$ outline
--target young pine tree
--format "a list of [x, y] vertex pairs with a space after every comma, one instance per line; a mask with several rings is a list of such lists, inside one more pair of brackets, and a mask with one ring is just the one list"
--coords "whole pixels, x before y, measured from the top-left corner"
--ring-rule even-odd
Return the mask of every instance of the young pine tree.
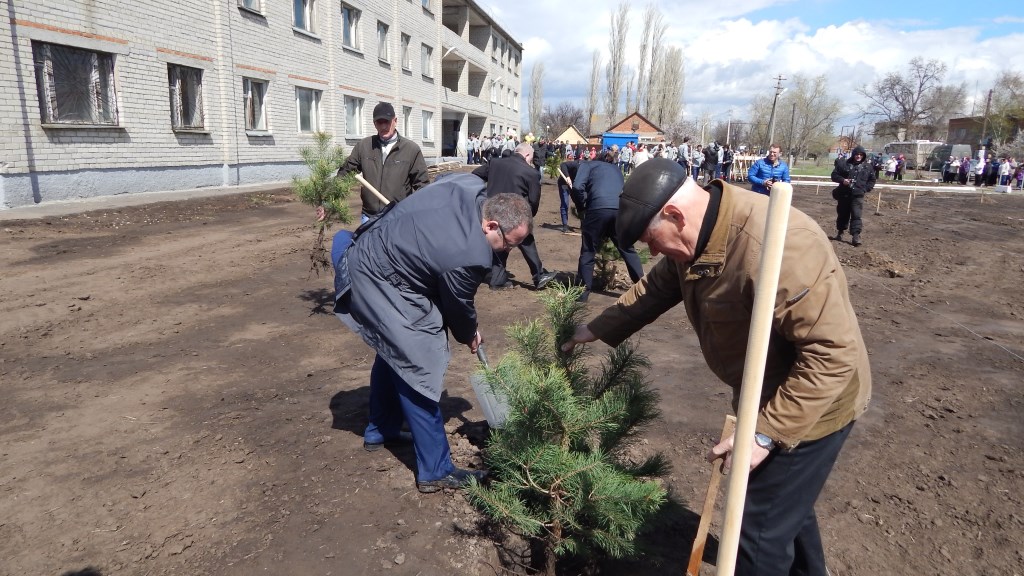
[[598, 371], [592, 374], [585, 364], [585, 347], [579, 346], [566, 355], [559, 346], [570, 338], [585, 312], [584, 305], [575, 301], [583, 289], [559, 285], [540, 295], [547, 312], [547, 325], [538, 320], [512, 326], [508, 332], [516, 348], [486, 373], [489, 385], [509, 399], [510, 414], [503, 428], [492, 431], [483, 455], [494, 480], [487, 486], [475, 484], [469, 490], [470, 501], [490, 517], [512, 531], [543, 541], [546, 574], [554, 576], [557, 557], [569, 555], [592, 559], [601, 554], [620, 559], [636, 553], [634, 540], [640, 527], [666, 502], [666, 490], [651, 478], [668, 473], [667, 459], [659, 453], [639, 463], [630, 461], [624, 451], [643, 427], [658, 416], [657, 397], [644, 378], [649, 362], [628, 342], [610, 352]]
[[328, 251], [325, 247], [326, 232], [335, 221], [344, 224], [350, 223], [350, 216], [346, 200], [355, 180], [352, 176], [337, 177], [337, 172], [346, 160], [342, 147], [332, 144], [332, 136], [324, 132], [317, 132], [313, 135], [315, 143], [300, 150], [300, 154], [309, 171], [309, 176], [305, 178], [293, 177], [293, 190], [301, 201], [316, 208], [324, 208], [325, 218], [316, 222], [317, 234], [310, 252], [311, 271], [319, 273], [332, 267]]

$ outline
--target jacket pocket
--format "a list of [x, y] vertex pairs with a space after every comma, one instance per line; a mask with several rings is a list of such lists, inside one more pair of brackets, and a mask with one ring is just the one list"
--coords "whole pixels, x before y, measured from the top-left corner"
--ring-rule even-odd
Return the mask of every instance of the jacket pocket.
[[702, 316], [700, 332], [700, 341], [702, 352], [709, 367], [719, 378], [731, 385], [734, 381], [737, 385], [741, 380], [751, 317], [751, 312], [746, 302], [712, 300], [704, 302], [701, 306]]

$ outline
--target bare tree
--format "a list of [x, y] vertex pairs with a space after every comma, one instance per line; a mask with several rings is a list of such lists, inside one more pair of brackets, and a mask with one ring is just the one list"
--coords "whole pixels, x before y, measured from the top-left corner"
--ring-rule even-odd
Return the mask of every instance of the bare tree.
[[665, 51], [661, 49], [667, 27], [663, 22], [663, 16], [660, 9], [652, 2], [648, 7], [651, 22], [650, 35], [650, 66], [647, 76], [647, 87], [645, 93], [646, 100], [640, 105], [641, 113], [647, 116], [652, 114], [652, 110], [656, 105], [658, 95], [653, 91], [660, 80], [660, 76], [664, 73], [663, 66]]
[[625, 64], [625, 58], [627, 43], [626, 39], [629, 27], [629, 4], [627, 0], [622, 0], [616, 12], [611, 15], [610, 46], [610, 59], [606, 67], [606, 114], [609, 120], [617, 116], [619, 107], [620, 95], [622, 88]]
[[[634, 81], [636, 76], [636, 72], [633, 68], [628, 67], [629, 72], [625, 87], [626, 91], [625, 96], [625, 111], [629, 114], [636, 110], [633, 104], [634, 88]], [[610, 122], [615, 120], [609, 119]]]
[[598, 95], [600, 79], [601, 62], [602, 58], [599, 50], [595, 49], [593, 53], [587, 104], [585, 125], [586, 125], [585, 135], [589, 136], [591, 129], [590, 125], [594, 114], [595, 114], [598, 101]]
[[539, 117], [542, 124], [551, 128], [551, 133], [555, 135], [560, 134], [570, 126], [575, 126], [579, 129], [584, 132], [584, 116], [585, 112], [579, 107], [569, 102], [564, 101], [553, 108], [549, 106], [545, 106], [543, 111]]
[[[793, 155], [796, 161], [809, 155], [817, 157], [824, 156], [835, 142], [834, 127], [841, 111], [841, 100], [828, 91], [828, 81], [824, 75], [812, 78], [797, 74], [790, 81], [790, 87], [777, 102], [775, 140], [786, 152]], [[751, 127], [754, 135], [765, 135], [775, 90], [758, 96], [752, 102], [752, 119]]]
[[891, 72], [865, 88], [859, 88], [855, 91], [867, 99], [867, 105], [862, 108], [862, 116], [871, 117], [881, 120], [883, 129], [903, 139], [913, 139], [917, 137], [918, 129], [934, 110], [935, 105], [934, 92], [942, 86], [942, 81], [947, 69], [946, 64], [934, 59], [926, 62], [920, 57], [916, 57], [910, 61], [906, 72]]
[[531, 73], [530, 88], [530, 95], [528, 107], [531, 131], [539, 135], [544, 124], [539, 121], [542, 113], [544, 64], [542, 61], [535, 62]]
[[663, 57], [659, 59], [658, 66], [653, 77], [655, 80], [648, 95], [650, 102], [645, 115], [658, 126], [662, 126], [675, 122], [681, 114], [684, 85], [685, 80], [683, 55], [681, 47], [672, 46], [666, 49]]
[[654, 22], [657, 18], [660, 24], [660, 12], [652, 2], [646, 8], [644, 14], [644, 20], [642, 36], [640, 47], [639, 62], [637, 70], [636, 97], [635, 107], [633, 111], [640, 112], [646, 100], [646, 96], [649, 54], [653, 51], [652, 40], [652, 36], [656, 23]]
[[916, 131], [917, 137], [931, 140], [944, 141], [948, 140], [948, 125], [949, 119], [962, 115], [965, 108], [967, 91], [965, 84], [940, 86], [930, 93], [927, 98], [925, 107], [929, 112], [921, 121]]
[[1005, 143], [1015, 139], [1020, 140], [1017, 129], [1018, 123], [1024, 120], [1024, 75], [1016, 71], [1003, 70], [997, 78], [992, 89], [991, 105], [989, 109], [987, 136], [992, 136], [997, 143]]

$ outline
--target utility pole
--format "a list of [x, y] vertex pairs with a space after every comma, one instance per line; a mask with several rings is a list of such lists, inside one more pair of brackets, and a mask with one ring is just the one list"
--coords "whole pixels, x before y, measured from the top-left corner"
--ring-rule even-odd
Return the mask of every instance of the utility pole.
[[729, 115], [727, 125], [727, 130], [726, 143], [728, 144], [732, 141], [730, 140], [731, 136], [731, 123], [733, 111], [730, 108]]
[[791, 167], [795, 165], [794, 160], [794, 155], [793, 144], [795, 125], [795, 117], [796, 101], [792, 105], [791, 120], [791, 124], [790, 128], [788, 141], [789, 163]]
[[990, 89], [988, 93], [985, 110], [978, 154], [979, 160], [984, 161], [985, 156], [986, 144], [985, 136], [987, 129], [987, 125], [990, 108], [992, 93], [992, 89]]
[[778, 98], [785, 90], [782, 86], [782, 81], [786, 79], [780, 74], [777, 78], [777, 83], [775, 88], [775, 92], [769, 124], [768, 137], [768, 141], [765, 147], [766, 150], [772, 143], [774, 136], [775, 117]]

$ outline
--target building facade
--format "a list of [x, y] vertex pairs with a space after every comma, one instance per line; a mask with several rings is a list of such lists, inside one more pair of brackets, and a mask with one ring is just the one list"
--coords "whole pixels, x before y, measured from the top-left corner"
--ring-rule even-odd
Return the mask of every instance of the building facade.
[[12, 63], [0, 68], [0, 209], [58, 200], [127, 193], [278, 182], [307, 173], [297, 154], [317, 130], [330, 133], [347, 151], [362, 137], [375, 133], [370, 112], [379, 101], [392, 102], [399, 119], [399, 133], [419, 143], [429, 164], [462, 153], [469, 133], [519, 132], [522, 47], [472, 0], [181, 0], [171, 3], [152, 0], [33, 0], [4, 3], [8, 11], [0, 21], [0, 61]]

